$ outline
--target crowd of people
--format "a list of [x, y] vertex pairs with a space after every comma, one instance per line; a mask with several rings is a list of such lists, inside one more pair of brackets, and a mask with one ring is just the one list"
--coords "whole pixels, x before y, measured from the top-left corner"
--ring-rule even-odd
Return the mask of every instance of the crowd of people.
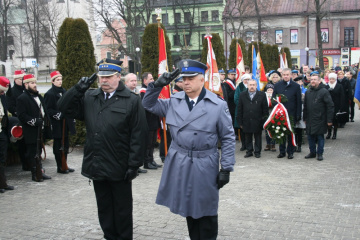
[[[75, 120], [85, 121], [86, 137], [81, 174], [93, 181], [100, 225], [106, 239], [132, 239], [133, 232], [132, 209], [132, 182], [137, 176], [163, 167], [156, 203], [168, 207], [170, 211], [186, 218], [190, 239], [216, 239], [218, 228], [218, 215], [219, 189], [228, 183], [235, 163], [235, 144], [237, 140], [241, 142], [240, 151], [246, 151], [244, 158], [255, 157], [260, 159], [262, 151], [277, 152], [276, 143], [280, 146], [277, 158], [293, 159], [295, 152], [302, 152], [303, 135], [307, 136], [310, 151], [305, 157], [323, 160], [325, 139], [337, 139], [338, 129], [345, 127], [346, 123], [354, 121], [354, 98], [356, 67], [345, 71], [341, 69], [327, 70], [323, 73], [318, 69], [311, 70], [306, 64], [299, 69], [281, 68], [267, 72], [268, 82], [259, 90], [258, 82], [253, 79], [249, 67], [245, 66], [245, 71], [236, 83], [236, 69], [219, 70], [222, 95], [217, 95], [204, 88], [206, 65], [190, 59], [180, 61], [178, 68], [170, 73], [164, 73], [155, 82], [152, 73], [144, 72], [141, 76], [141, 89], [137, 89], [137, 76], [129, 72], [121, 82], [121, 60], [104, 59], [98, 63], [98, 72], [90, 77], [84, 77], [67, 92], [62, 86], [62, 74], [57, 70], [50, 74], [52, 86], [43, 97], [37, 90], [37, 80], [34, 75], [15, 70], [13, 87], [9, 87], [11, 81], [0, 76], [0, 193], [15, 189], [7, 183], [5, 176], [6, 155], [9, 139], [16, 144], [23, 171], [30, 171], [32, 180], [38, 182], [51, 179], [41, 164], [41, 154], [44, 142], [48, 139], [53, 139], [53, 152], [59, 174], [68, 174], [75, 171], [67, 165], [70, 134], [75, 134]], [[264, 128], [264, 124], [278, 104], [282, 104], [292, 130], [281, 143]], [[169, 99], [159, 99], [160, 91], [174, 81]], [[160, 138], [159, 150], [160, 164], [155, 161], [154, 151]], [[99, 89], [89, 88], [97, 78]], [[266, 146], [261, 146], [264, 133]], [[17, 131], [21, 125], [22, 135]]]

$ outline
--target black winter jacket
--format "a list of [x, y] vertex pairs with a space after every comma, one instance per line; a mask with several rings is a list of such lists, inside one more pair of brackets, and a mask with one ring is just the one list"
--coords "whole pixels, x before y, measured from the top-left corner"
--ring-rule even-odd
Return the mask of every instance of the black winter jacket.
[[293, 81], [291, 79], [289, 84], [288, 85], [286, 81], [280, 81], [276, 83], [274, 87], [273, 98], [275, 98], [277, 94], [282, 94], [286, 96], [288, 100], [287, 102], [283, 103], [288, 112], [289, 116], [292, 116], [294, 121], [299, 121], [301, 118], [302, 103], [301, 100], [301, 90], [299, 84], [298, 84]]
[[124, 180], [125, 174], [129, 167], [138, 168], [143, 164], [145, 150], [146, 146], [147, 126], [145, 112], [142, 106], [140, 98], [125, 87], [123, 83], [119, 81], [119, 85], [113, 96], [105, 102], [103, 92], [100, 88], [87, 90], [85, 94], [78, 91], [75, 86], [68, 90], [58, 102], [58, 107], [66, 116], [85, 121], [86, 129], [86, 142], [84, 148], [84, 154], [82, 168], [82, 175], [95, 180], [102, 180], [119, 181]]
[[319, 87], [314, 89], [311, 87], [309, 87], [305, 94], [304, 106], [303, 113], [303, 118], [306, 123], [306, 133], [309, 135], [313, 135], [326, 134], [328, 127], [327, 123], [332, 123], [334, 112], [334, 104], [331, 98], [329, 91], [323, 86], [319, 84]]
[[[159, 116], [150, 112], [146, 110], [145, 109], [146, 118], [148, 126], [148, 130], [151, 131], [156, 131], [161, 127], [160, 120]], [[143, 99], [145, 94], [146, 93], [141, 91], [140, 94], [141, 99]], [[147, 86], [143, 84], [142, 87], [146, 89], [147, 87]]]
[[16, 84], [14, 84], [14, 85], [7, 93], [7, 98], [8, 110], [14, 117], [17, 116], [16, 111], [16, 103], [17, 99], [24, 91], [24, 87]]

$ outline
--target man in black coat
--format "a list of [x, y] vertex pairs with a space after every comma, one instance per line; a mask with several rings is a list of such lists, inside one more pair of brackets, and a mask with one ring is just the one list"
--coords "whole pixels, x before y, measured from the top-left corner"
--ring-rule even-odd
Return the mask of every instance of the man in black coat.
[[[277, 94], [282, 94], [286, 96], [288, 101], [283, 104], [287, 110], [290, 118], [293, 122], [293, 124], [301, 119], [301, 109], [302, 111], [301, 102], [301, 91], [300, 86], [291, 79], [291, 68], [285, 68], [282, 73], [283, 81], [276, 83], [274, 87], [273, 98], [275, 98]], [[276, 157], [281, 158], [286, 157], [286, 151], [288, 154], [288, 159], [293, 159], [293, 154], [296, 148], [292, 144], [291, 134], [287, 136], [288, 139], [287, 148], [285, 143], [279, 145], [280, 154]]]
[[[324, 145], [325, 141], [324, 139], [324, 135], [327, 131], [328, 127], [332, 127], [332, 121], [334, 113], [334, 104], [332, 100], [331, 96], [329, 92], [321, 83], [321, 77], [317, 74], [312, 74], [311, 79], [310, 86], [305, 95], [303, 115], [306, 126], [306, 131], [308, 138], [310, 153], [304, 158], [315, 158], [316, 156], [319, 161], [323, 160]], [[316, 147], [316, 142], [318, 146]]]
[[[22, 70], [16, 70], [14, 73], [14, 85], [6, 94], [7, 101], [8, 105], [8, 110], [12, 115], [13, 117], [17, 117], [16, 102], [17, 98], [24, 92], [24, 88], [23, 83], [22, 81], [25, 74], [26, 73]], [[27, 164], [26, 155], [25, 157], [26, 149], [26, 144], [24, 138], [20, 139], [16, 143], [18, 149], [18, 153], [22, 164], [22, 170], [26, 171], [30, 171], [30, 167]]]
[[147, 127], [145, 113], [141, 103], [141, 99], [134, 93], [127, 89], [121, 81], [121, 61], [109, 59], [104, 59], [98, 63], [99, 67], [99, 88], [89, 89], [90, 85], [95, 81], [96, 76], [84, 77], [74, 86], [66, 92], [58, 102], [59, 109], [67, 117], [72, 117], [79, 120], [85, 121], [86, 130], [87, 134], [82, 167], [82, 175], [93, 180], [94, 189], [97, 202], [99, 220], [105, 239], [133, 239], [132, 196], [132, 181], [138, 174], [138, 168], [142, 165], [146, 144]]
[[16, 102], [18, 118], [22, 124], [24, 138], [26, 145], [26, 157], [28, 162], [28, 166], [31, 168], [32, 176], [32, 181], [40, 181], [50, 179], [52, 178], [46, 175], [45, 174], [45, 170], [41, 167], [43, 172], [42, 175], [42, 179], [36, 179], [36, 164], [35, 157], [38, 150], [40, 154], [45, 135], [41, 132], [41, 143], [37, 149], [38, 130], [40, 126], [42, 128], [42, 132], [47, 133], [51, 128], [50, 122], [43, 98], [37, 90], [36, 82], [37, 80], [34, 75], [30, 74], [24, 76], [24, 80], [23, 81], [25, 88], [24, 92], [17, 98], [17, 104]]
[[234, 69], [230, 69], [228, 72], [228, 77], [225, 81], [224, 87], [225, 89], [227, 100], [226, 100], [228, 105], [230, 114], [232, 118], [233, 125], [234, 125], [235, 115], [235, 110], [236, 106], [234, 101], [234, 97], [236, 86], [235, 78], [236, 76], [236, 70]]
[[[71, 168], [69, 168], [66, 163], [63, 170], [62, 167], [62, 149], [64, 152], [64, 156], [67, 163], [67, 158], [69, 147], [69, 140], [68, 135], [69, 129], [75, 135], [75, 128], [74, 119], [66, 119], [58, 108], [57, 103], [58, 101], [66, 91], [62, 86], [62, 76], [59, 71], [55, 71], [50, 74], [52, 83], [52, 87], [45, 93], [44, 98], [45, 104], [50, 116], [52, 127], [52, 135], [54, 139], [53, 146], [53, 152], [57, 165], [57, 172], [64, 174], [76, 171]], [[62, 147], [62, 141], [64, 141], [64, 145]], [[62, 127], [65, 126], [65, 129]]]
[[[264, 123], [268, 114], [268, 107], [266, 95], [264, 92], [257, 90], [257, 83], [254, 79], [250, 79], [247, 84], [248, 90], [240, 93], [239, 97], [238, 112], [238, 118], [237, 120], [241, 129], [242, 129], [246, 136], [246, 153], [245, 158], [253, 156], [253, 151], [256, 158], [260, 158], [261, 154], [262, 145], [262, 141], [261, 137]], [[255, 139], [255, 151], [254, 151], [253, 140], [253, 135]]]
[[352, 97], [352, 91], [350, 81], [344, 76], [344, 72], [342, 71], [340, 71], [337, 73], [338, 77], [338, 83], [342, 85], [344, 93], [344, 109], [346, 113], [346, 122], [341, 122], [340, 124], [339, 122], [339, 127], [342, 128], [344, 127], [346, 123], [347, 122], [349, 121], [349, 102], [351, 101]]
[[[147, 146], [145, 155], [144, 164], [144, 168], [147, 169], [156, 169], [162, 167], [162, 165], [158, 164], [154, 161], [154, 157], [153, 155], [155, 146], [157, 139], [157, 131], [160, 127], [160, 118], [156, 115], [146, 110], [145, 111], [146, 115], [146, 119], [148, 126]], [[149, 83], [154, 81], [152, 74], [149, 72], [145, 72], [142, 76], [142, 88], [140, 89], [140, 93], [141, 99], [143, 99], [148, 85]]]
[[0, 193], [4, 193], [6, 189], [7, 190], [14, 190], [14, 187], [7, 184], [5, 173], [6, 157], [8, 142], [8, 123], [9, 125], [7, 106], [6, 100], [5, 93], [8, 89], [10, 84], [10, 81], [6, 78], [2, 76], [0, 76]]

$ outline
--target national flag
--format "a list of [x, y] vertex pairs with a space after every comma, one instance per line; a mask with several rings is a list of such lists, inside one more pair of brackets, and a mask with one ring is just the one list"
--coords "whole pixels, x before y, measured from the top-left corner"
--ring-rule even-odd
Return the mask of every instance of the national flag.
[[358, 74], [356, 84], [354, 95], [354, 102], [358, 104], [360, 110], [360, 71], [359, 69]]
[[213, 49], [211, 41], [212, 37], [211, 35], [206, 35], [205, 38], [206, 39], [208, 44], [207, 59], [207, 69], [205, 73], [205, 88], [222, 97], [223, 95], [221, 85], [220, 77], [218, 69], [215, 55]]
[[241, 46], [237, 41], [236, 46], [236, 58], [237, 56], [236, 63], [236, 87], [241, 81], [241, 77], [245, 72], [244, 61]]
[[259, 76], [260, 88], [261, 90], [265, 87], [267, 83], [267, 79], [265, 70], [262, 59], [260, 54], [260, 50], [258, 53], [257, 60], [258, 64], [260, 67], [260, 72]]
[[[160, 26], [158, 29], [159, 53], [159, 59], [158, 64], [159, 62], [158, 69], [158, 77], [160, 77], [164, 72], [168, 72], [168, 67], [166, 51], [166, 47], [165, 40], [164, 31]], [[170, 85], [163, 87], [162, 91], [160, 93], [159, 98], [163, 99], [170, 98]]]
[[259, 80], [257, 76], [257, 61], [256, 48], [255, 50], [254, 45], [252, 45], [253, 52], [252, 57], [253, 61], [252, 59], [252, 79], [256, 80], [257, 84], [257, 90], [260, 90], [260, 84]]
[[288, 64], [286, 56], [286, 53], [284, 52], [282, 53], [280, 53], [280, 68], [285, 69], [283, 68], [288, 68]]

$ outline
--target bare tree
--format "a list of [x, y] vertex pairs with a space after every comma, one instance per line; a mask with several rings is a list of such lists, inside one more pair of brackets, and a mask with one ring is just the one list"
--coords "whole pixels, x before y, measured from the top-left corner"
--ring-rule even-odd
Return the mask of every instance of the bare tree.
[[15, 5], [15, 4], [14, 0], [0, 0], [0, 14], [1, 18], [0, 27], [0, 34], [1, 38], [0, 43], [0, 58], [2, 61], [6, 61], [8, 52], [8, 40], [9, 36], [10, 28], [9, 18], [11, 13], [11, 7]]

